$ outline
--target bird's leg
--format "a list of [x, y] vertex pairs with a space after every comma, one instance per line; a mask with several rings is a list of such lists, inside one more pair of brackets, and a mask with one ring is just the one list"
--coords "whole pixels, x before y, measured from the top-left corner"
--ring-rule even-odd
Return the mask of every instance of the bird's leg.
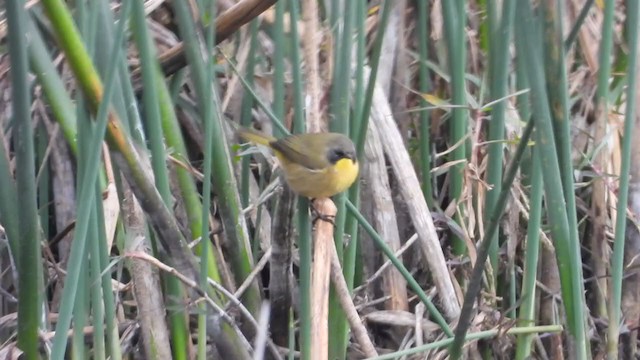
[[315, 223], [319, 220], [325, 221], [331, 223], [335, 228], [335, 215], [326, 215], [319, 212], [314, 205], [316, 199], [311, 199], [310, 204], [311, 210], [314, 217], [312, 221], [312, 223], [315, 227]]

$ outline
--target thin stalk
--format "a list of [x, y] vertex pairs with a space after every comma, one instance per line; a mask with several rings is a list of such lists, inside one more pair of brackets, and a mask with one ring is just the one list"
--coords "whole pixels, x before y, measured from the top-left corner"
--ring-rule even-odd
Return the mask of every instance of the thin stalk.
[[[107, 246], [106, 230], [104, 221], [99, 221], [97, 225], [98, 237], [97, 235], [98, 257], [95, 261], [99, 261], [103, 301], [104, 305], [104, 314], [106, 326], [105, 330], [107, 342], [107, 353], [111, 359], [116, 360], [122, 359], [122, 351], [120, 346], [120, 342], [117, 324], [114, 295], [113, 296], [112, 285], [111, 271], [107, 271], [109, 264], [109, 258], [110, 252]], [[104, 211], [102, 202], [96, 202], [96, 213], [98, 219], [104, 219]], [[96, 194], [100, 194], [101, 186], [96, 183]]]
[[38, 194], [37, 194], [40, 223], [42, 229], [42, 233], [46, 236], [50, 233], [49, 218], [51, 214], [51, 202], [52, 200], [50, 194], [52, 194], [51, 187], [51, 175], [50, 168], [47, 156], [47, 150], [49, 142], [49, 139], [45, 125], [41, 123], [36, 129], [35, 142], [36, 168], [38, 172], [36, 174], [36, 181], [38, 189]]
[[350, 133], [354, 138], [359, 132], [361, 119], [363, 118], [362, 114], [364, 103], [365, 95], [364, 66], [366, 62], [366, 46], [365, 21], [367, 17], [367, 0], [356, 0], [357, 4], [356, 13], [356, 22], [355, 26], [357, 35], [356, 40], [356, 53], [355, 58], [356, 64], [354, 78], [355, 78], [353, 102], [353, 121], [350, 122]]
[[76, 136], [77, 132], [76, 123], [75, 108], [62, 80], [58, 73], [40, 33], [29, 16], [26, 22], [30, 37], [29, 48], [29, 57], [32, 70], [42, 87], [52, 113], [60, 126], [63, 135], [73, 153], [77, 155], [77, 147]]
[[[90, 301], [89, 299], [88, 292], [82, 291], [77, 294], [77, 297], [73, 311], [74, 327], [81, 329], [87, 325], [87, 321]], [[84, 340], [84, 333], [81, 331], [73, 331], [70, 349], [71, 357], [75, 359], [83, 359], [87, 357], [87, 347]], [[89, 272], [83, 271], [80, 275], [79, 280], [80, 288], [88, 288], [90, 285]], [[82, 263], [83, 267], [87, 266], [88, 259], [85, 256]]]
[[[458, 161], [466, 159], [466, 147], [465, 142], [461, 140], [467, 135], [468, 112], [467, 108], [465, 79], [466, 69], [466, 54], [465, 27], [466, 13], [459, 8], [464, 6], [464, 0], [446, 1], [442, 2], [443, 17], [448, 51], [449, 72], [451, 79], [452, 98], [451, 102], [454, 106], [449, 123], [450, 133], [450, 143], [459, 145], [451, 153], [450, 161]], [[464, 184], [464, 162], [451, 167], [449, 172], [450, 182], [450, 201], [458, 203], [456, 214], [456, 222], [461, 223], [460, 215], [462, 211], [460, 202]], [[452, 238], [453, 250], [455, 254], [460, 255], [466, 253], [466, 243], [455, 235]]]
[[[430, 105], [421, 95], [420, 100], [420, 106], [423, 108], [420, 112], [420, 137], [419, 135], [420, 168], [422, 176], [422, 191], [428, 206], [432, 208], [434, 205], [431, 170], [432, 166], [431, 161], [430, 111], [426, 108]], [[431, 86], [430, 84], [429, 69], [427, 64], [428, 56], [428, 45], [429, 41], [428, 32], [429, 25], [428, 0], [418, 0], [417, 3], [418, 20], [417, 24], [418, 32], [419, 64], [419, 90], [421, 94], [425, 94], [429, 92]]]
[[[505, 98], [507, 94], [507, 83], [509, 71], [509, 48], [515, 10], [515, 1], [504, 1], [500, 16], [489, 16], [496, 22], [489, 27], [492, 29], [491, 40], [489, 44], [489, 64], [490, 100], [494, 101]], [[486, 192], [485, 212], [485, 222], [493, 212], [501, 190], [501, 184], [503, 172], [503, 158], [505, 123], [505, 112], [507, 101], [503, 100], [494, 103], [491, 110], [491, 121], [489, 121], [488, 140], [489, 144], [488, 149], [487, 182], [492, 188]], [[491, 244], [489, 257], [494, 276], [494, 280], [497, 275], [498, 263], [498, 231], [491, 240]], [[489, 0], [489, 10], [499, 7], [495, 0]]]
[[166, 300], [167, 306], [167, 320], [172, 339], [171, 339], [173, 358], [176, 360], [185, 360], [189, 359], [188, 352], [180, 352], [181, 349], [190, 349], [192, 341], [189, 326], [188, 319], [183, 304], [187, 300], [181, 283], [170, 277], [163, 277], [164, 288], [167, 295], [175, 296], [182, 295], [177, 298], [169, 298]]
[[[301, 71], [292, 71], [293, 93], [294, 124], [301, 127], [304, 123], [304, 86]], [[299, 44], [300, 42], [297, 26], [291, 26], [290, 32], [290, 50], [291, 62], [294, 69], [298, 69], [302, 63]], [[300, 15], [299, 2], [294, 0], [288, 0], [289, 10], [289, 24], [298, 24]]]
[[311, 341], [312, 336], [311, 327], [311, 276], [312, 254], [312, 245], [309, 209], [309, 200], [304, 197], [298, 197], [297, 210], [297, 226], [299, 234], [298, 242], [300, 261], [300, 271], [299, 275], [300, 289], [300, 350], [302, 359], [311, 359]]
[[[588, 245], [593, 252], [592, 260], [593, 274], [596, 278], [594, 282], [594, 290], [595, 304], [594, 315], [600, 318], [607, 318], [607, 302], [606, 297], [608, 284], [605, 278], [607, 274], [604, 253], [599, 250], [609, 245], [605, 235], [609, 214], [607, 203], [608, 193], [605, 175], [594, 177], [592, 186], [593, 192], [591, 198], [591, 213], [594, 214], [590, 222], [591, 226], [592, 239]], [[613, 44], [614, 11], [615, 7], [614, 1], [606, 1], [604, 6], [598, 62], [598, 71], [595, 107], [594, 139], [596, 143], [604, 141], [606, 136], [610, 117], [609, 108], [609, 89], [611, 77], [611, 59]], [[593, 154], [591, 161], [596, 169], [603, 169], [608, 161], [605, 149], [597, 147]]]
[[[352, 55], [353, 33], [356, 1], [344, 1], [341, 16], [342, 23], [339, 41], [335, 42], [336, 46], [337, 60], [335, 64], [331, 95], [330, 112], [332, 116], [330, 123], [330, 130], [348, 135], [350, 128], [350, 100]], [[329, 332], [329, 359], [345, 358], [346, 354], [348, 324], [335, 290], [331, 291], [329, 301], [329, 328], [333, 330]], [[347, 194], [343, 193], [333, 197], [337, 211], [334, 230], [334, 240], [337, 253], [340, 260], [343, 265], [344, 240], [346, 219], [345, 202]], [[379, 28], [378, 32], [383, 32], [385, 28]]]
[[138, 104], [138, 99], [131, 82], [131, 74], [129, 70], [129, 65], [127, 59], [123, 57], [118, 66], [118, 76], [122, 85], [122, 90], [125, 103], [131, 105], [125, 107], [125, 111], [120, 114], [120, 120], [125, 128], [127, 129], [133, 141], [139, 144], [146, 144], [145, 132], [141, 131], [144, 127], [140, 115]]
[[330, 30], [332, 33], [332, 38], [333, 42], [332, 46], [333, 52], [333, 64], [337, 64], [342, 57], [341, 53], [342, 49], [338, 44], [341, 37], [341, 27], [339, 23], [341, 16], [341, 7], [340, 5], [344, 2], [341, 0], [330, 0], [329, 9], [329, 18]]
[[[522, 303], [519, 313], [518, 325], [523, 327], [535, 325], [536, 286], [540, 240], [539, 236], [540, 231], [542, 208], [543, 180], [539, 157], [539, 153], [533, 150], [533, 166], [530, 172], [531, 176], [531, 185], [529, 219], [527, 230], [527, 235], [522, 286], [521, 295]], [[522, 334], [517, 338], [516, 357], [517, 360], [522, 360], [530, 358], [533, 337], [532, 334]]]
[[632, 139], [634, 139], [633, 128], [636, 120], [637, 72], [638, 36], [639, 28], [640, 6], [638, 0], [627, 1], [627, 13], [626, 23], [628, 35], [629, 59], [627, 74], [628, 83], [626, 101], [627, 99], [624, 127], [624, 135], [622, 143], [622, 151], [617, 210], [618, 214], [615, 226], [615, 235], [611, 267], [611, 284], [612, 290], [609, 308], [609, 321], [607, 351], [608, 359], [618, 359], [618, 342], [620, 331], [621, 307], [621, 297], [624, 263], [625, 231], [626, 233], [627, 219], [626, 213], [628, 198]]
[[[359, 248], [359, 240], [358, 223], [354, 216], [349, 213], [346, 220], [345, 229], [347, 246], [344, 253], [343, 262], [343, 274], [348, 288], [351, 294], [354, 287], [356, 268], [360, 265], [358, 262], [357, 256]], [[360, 187], [357, 181], [349, 190], [348, 199], [355, 205], [359, 207], [360, 203]], [[345, 324], [346, 327], [349, 324]]]
[[[333, 80], [331, 94], [330, 112], [332, 116], [330, 123], [331, 131], [345, 134], [349, 133], [350, 100], [351, 78], [353, 34], [356, 1], [345, 1], [343, 4], [344, 8], [339, 12], [342, 14], [341, 35], [338, 42], [336, 38], [336, 47], [338, 56], [334, 69]], [[383, 32], [385, 28], [379, 28], [378, 31]]]
[[[90, 12], [89, 24], [95, 49], [91, 52], [92, 56], [92, 60], [101, 78], [106, 79], [108, 68], [112, 65], [109, 63], [111, 54], [109, 51], [116, 44], [113, 35], [116, 31], [117, 22], [114, 18], [112, 9], [109, 3], [104, 1], [87, 1], [87, 7]], [[114, 92], [112, 96], [111, 111], [116, 113], [124, 124], [127, 124], [127, 109], [131, 105], [125, 102], [125, 93], [123, 84], [130, 82], [130, 76], [125, 77], [121, 71], [114, 78], [116, 88], [121, 90]], [[127, 63], [126, 57], [119, 58], [119, 69], [122, 69], [122, 65]], [[126, 25], [131, 24], [125, 20]]]
[[16, 185], [13, 176], [12, 168], [9, 163], [9, 157], [5, 150], [9, 148], [5, 142], [4, 132], [0, 130], [0, 223], [2, 223], [5, 230], [11, 255], [16, 264], [16, 267], [20, 268], [19, 261], [19, 254], [21, 245], [19, 241], [20, 237], [19, 232], [18, 215], [15, 210], [17, 207], [17, 198]]
[[134, 2], [132, 14], [132, 33], [139, 52], [141, 66], [142, 78], [145, 90], [142, 95], [144, 108], [144, 124], [146, 128], [145, 134], [148, 136], [151, 153], [151, 164], [153, 171], [155, 184], [163, 200], [168, 208], [172, 208], [172, 197], [169, 182], [168, 170], [166, 164], [166, 159], [165, 146], [162, 131], [159, 102], [156, 90], [157, 86], [156, 83], [157, 79], [154, 72], [157, 56], [152, 44], [146, 24], [146, 19], [144, 5], [142, 2]]
[[37, 188], [35, 182], [33, 130], [32, 125], [30, 106], [31, 101], [28, 71], [26, 14], [23, 1], [18, 0], [10, 0], [6, 2], [8, 30], [9, 54], [11, 69], [12, 110], [15, 124], [13, 137], [16, 163], [23, 165], [16, 167], [17, 206], [19, 231], [18, 272], [19, 283], [18, 296], [18, 346], [24, 353], [26, 359], [39, 359], [38, 342], [38, 332], [41, 313], [42, 292], [39, 287], [41, 275], [40, 230], [37, 208]]
[[[300, 259], [299, 285], [300, 289], [300, 315], [299, 336], [301, 359], [308, 359], [312, 358], [311, 349], [312, 328], [311, 319], [311, 278], [312, 256], [312, 242], [309, 211], [309, 200], [304, 197], [297, 197], [297, 215], [296, 224], [298, 231], [298, 247]], [[299, 71], [293, 71], [294, 102], [294, 133], [306, 133], [306, 124], [303, 107], [303, 82]], [[294, 68], [298, 68], [300, 63], [299, 37], [296, 26], [291, 26], [291, 60]], [[298, 0], [289, 0], [290, 24], [297, 24], [300, 11]], [[290, 336], [290, 341], [294, 343], [294, 336]]]
[[[355, 28], [357, 35], [356, 39], [355, 64], [355, 76], [352, 107], [353, 113], [350, 123], [350, 132], [353, 138], [360, 127], [362, 106], [365, 91], [364, 80], [364, 69], [366, 61], [364, 25], [365, 19], [367, 15], [365, 0], [356, 0], [355, 14], [356, 18]], [[348, 213], [345, 225], [345, 231], [347, 242], [347, 247], [343, 256], [343, 268], [344, 278], [351, 293], [356, 283], [361, 281], [355, 275], [362, 272], [362, 263], [361, 259], [358, 255], [360, 248], [359, 243], [360, 239], [358, 222], [352, 214]], [[359, 208], [360, 205], [360, 185], [358, 181], [349, 188], [348, 199]]]
[[[104, 300], [102, 292], [102, 272], [100, 260], [100, 249], [99, 245], [100, 237], [98, 233], [98, 223], [104, 223], [104, 218], [98, 219], [97, 209], [94, 207], [90, 221], [91, 236], [91, 241], [89, 241], [89, 265], [90, 283], [89, 292], [91, 300], [91, 321], [94, 328], [93, 335], [93, 343], [91, 347], [93, 359], [100, 360], [106, 359], [105, 337], [104, 330]], [[82, 333], [78, 328], [74, 332]], [[101, 194], [98, 188], [97, 196]], [[95, 206], [98, 206], [99, 202], [95, 202]]]
[[584, 4], [569, 34], [564, 42], [564, 47], [565, 51], [569, 51], [574, 43], [579, 31], [590, 11], [593, 4], [594, 4], [595, 0], [587, 0]]
[[[284, 16], [286, 8], [286, 1], [278, 1], [275, 5], [275, 13], [274, 34], [273, 38], [275, 47], [274, 52], [273, 67], [274, 65], [273, 76], [273, 99], [272, 108], [275, 115], [280, 119], [284, 119], [285, 111], [284, 107], [285, 95], [285, 86], [284, 82], [285, 64], [284, 56], [287, 45], [284, 38]], [[278, 129], [274, 127], [273, 134], [277, 139], [282, 135]]]
[[362, 108], [358, 110], [360, 117], [357, 121], [358, 128], [353, 137], [355, 140], [356, 150], [359, 155], [363, 154], [364, 147], [372, 104], [373, 95], [376, 83], [377, 73], [380, 61], [380, 57], [384, 35], [383, 29], [386, 29], [392, 9], [392, 0], [385, 0], [382, 7], [378, 28], [381, 30], [376, 33], [369, 59], [371, 68], [363, 103]]
[[294, 315], [293, 308], [291, 308], [289, 312], [289, 338], [288, 347], [289, 353], [287, 359], [288, 360], [293, 360], [295, 359], [294, 355], [295, 351], [295, 334]]
[[[246, 69], [246, 80], [250, 87], [253, 87], [256, 63], [257, 41], [259, 20], [253, 20], [250, 25], [249, 30], [251, 38], [250, 39], [249, 51]], [[249, 203], [250, 167], [250, 157], [243, 157], [241, 164], [241, 177], [240, 194], [243, 207], [247, 207]], [[252, 110], [254, 103], [253, 97], [249, 96], [244, 96], [243, 98], [240, 119], [241, 126], [250, 127], [252, 119]]]
[[[200, 108], [205, 131], [203, 180], [202, 207], [201, 220], [202, 218], [201, 239], [200, 270], [199, 283], [201, 288], [208, 288], [209, 253], [211, 248], [209, 234], [209, 219], [211, 211], [212, 181], [212, 162], [214, 158], [213, 149], [215, 116], [219, 115], [218, 102], [207, 101], [207, 97], [200, 94]], [[208, 320], [207, 305], [203, 303], [199, 306], [200, 310], [198, 317], [198, 335], [197, 358], [203, 360], [207, 358], [207, 324]], [[215, 42], [215, 27], [208, 24], [205, 28], [205, 46], [206, 54], [212, 54], [213, 46]], [[216, 85], [213, 80], [212, 61], [205, 61], [204, 71], [198, 75], [204, 75], [206, 84], [212, 84], [211, 87], [216, 91]], [[211, 19], [215, 18], [216, 6], [215, 1], [204, 1], [200, 8], [206, 15], [211, 10]], [[235, 193], [236, 207], [240, 207], [238, 194]], [[227, 169], [232, 176], [233, 174], [230, 163]], [[244, 258], [251, 264], [253, 259], [249, 254], [249, 259]], [[219, 126], [222, 120], [218, 119], [217, 123]]]
[[478, 36], [479, 40], [479, 46], [480, 50], [487, 54], [489, 53], [490, 49], [491, 35], [495, 33], [499, 25], [498, 11], [497, 7], [498, 5], [495, 1], [487, 0], [478, 0], [478, 10], [481, 12], [486, 12], [486, 16], [480, 17], [479, 30]]
[[[90, 301], [89, 292], [85, 291], [80, 291], [73, 307], [73, 313], [74, 327], [72, 331], [71, 355], [75, 358], [85, 358], [88, 352], [88, 348], [84, 341], [84, 333], [78, 329], [83, 329], [89, 322]], [[90, 149], [90, 141], [93, 135], [92, 130], [94, 128], [89, 117], [85, 99], [81, 94], [77, 94], [76, 118], [83, 120], [78, 123], [77, 143], [79, 151], [77, 155], [77, 174], [83, 174], [87, 166]], [[82, 1], [78, 3], [77, 14], [83, 34], [87, 32], [88, 25], [88, 21], [83, 21], [86, 17], [86, 4]], [[90, 288], [90, 279], [88, 271], [82, 271], [79, 280], [79, 289], [85, 289]], [[89, 267], [89, 259], [87, 253], [82, 256], [80, 268], [85, 269]], [[78, 178], [79, 183], [76, 188], [76, 199], [79, 199], [80, 184], [81, 178]], [[92, 222], [93, 213], [90, 213], [87, 221]], [[93, 41], [88, 41], [87, 47], [90, 48]], [[71, 263], [70, 257], [67, 264], [68, 270]], [[93, 211], [93, 203], [89, 210]], [[62, 313], [62, 306], [59, 312]]]
[[[343, 255], [343, 274], [350, 294], [354, 287], [354, 280], [357, 266], [359, 265], [357, 256], [359, 248], [359, 238], [358, 234], [359, 224], [353, 214], [345, 212], [346, 218], [344, 236], [347, 245]], [[336, 341], [342, 340], [341, 344], [334, 346], [337, 352], [346, 356], [346, 352], [348, 344], [348, 336], [349, 324], [345, 317], [343, 325], [343, 328], [339, 328], [340, 331], [344, 330], [344, 332], [339, 334], [341, 338], [336, 335]], [[348, 196], [348, 200], [357, 206], [360, 204], [360, 187], [358, 181], [349, 188]], [[343, 211], [347, 209], [345, 207]], [[345, 312], [341, 310], [343, 314]]]

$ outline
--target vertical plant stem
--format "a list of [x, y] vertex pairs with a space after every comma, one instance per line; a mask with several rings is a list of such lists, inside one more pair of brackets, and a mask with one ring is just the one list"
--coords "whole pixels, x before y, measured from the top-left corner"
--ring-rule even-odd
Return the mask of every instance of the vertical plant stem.
[[23, 166], [17, 166], [16, 173], [17, 206], [19, 230], [19, 251], [15, 254], [17, 257], [19, 285], [18, 298], [18, 346], [24, 353], [26, 359], [38, 359], [38, 332], [41, 315], [42, 290], [38, 287], [41, 282], [40, 228], [38, 220], [35, 175], [35, 160], [31, 114], [30, 108], [31, 98], [29, 87], [28, 71], [26, 14], [23, 1], [17, 0], [7, 0], [7, 13], [9, 52], [11, 67], [12, 110], [15, 121], [14, 136], [15, 161]]
[[[539, 239], [542, 209], [543, 181], [538, 152], [533, 150], [533, 166], [531, 172], [531, 186], [529, 220], [527, 228], [527, 235], [523, 276], [521, 296], [523, 300], [519, 313], [518, 326], [526, 327], [535, 325], [536, 314], [535, 313], [536, 286], [539, 250]], [[533, 337], [532, 334], [523, 334], [518, 336], [516, 352], [516, 359], [521, 360], [528, 359], [531, 355], [531, 350]]]
[[[492, 40], [489, 44], [489, 63], [490, 99], [493, 101], [504, 98], [507, 94], [509, 47], [515, 9], [515, 1], [504, 1], [500, 16], [490, 16], [489, 19], [495, 19], [495, 23], [490, 26]], [[507, 100], [502, 100], [495, 103], [492, 107], [488, 135], [488, 151], [487, 182], [493, 188], [487, 191], [484, 211], [486, 219], [492, 214], [500, 192], [503, 172], [504, 125], [506, 104]], [[499, 231], [491, 240], [491, 247], [489, 256], [494, 275], [497, 276], [498, 262], [498, 241]], [[495, 0], [488, 0], [489, 4], [494, 4], [489, 9], [495, 9], [499, 6]]]
[[[592, 234], [589, 246], [593, 255], [591, 263], [593, 268], [594, 281], [595, 315], [600, 318], [607, 318], [607, 309], [606, 298], [608, 293], [607, 268], [609, 249], [609, 242], [605, 234], [608, 224], [610, 213], [608, 203], [608, 188], [605, 172], [606, 166], [609, 161], [607, 147], [597, 147], [593, 156], [593, 167], [601, 173], [594, 178], [592, 187], [593, 191], [591, 198], [591, 211], [592, 215], [591, 228]], [[610, 115], [609, 110], [609, 91], [611, 71], [611, 57], [613, 46], [613, 39], [614, 13], [615, 5], [613, 1], [605, 1], [601, 31], [598, 65], [598, 78], [595, 104], [594, 143], [601, 143], [607, 136]]]
[[[98, 222], [104, 222], [104, 219], [98, 219], [96, 207], [99, 206], [99, 202], [95, 202], [95, 206], [92, 210], [91, 223], [91, 231], [89, 245], [89, 268], [90, 278], [91, 316], [92, 325], [94, 326], [92, 350], [92, 358], [98, 360], [102, 360], [106, 359], [106, 355], [104, 327], [104, 305], [103, 300], [101, 275], [102, 271], [100, 267], [99, 241], [103, 240], [98, 233]], [[81, 328], [74, 331], [82, 333]], [[101, 194], [98, 191], [96, 195]]]
[[[107, 342], [107, 353], [111, 359], [116, 360], [122, 359], [122, 351], [120, 345], [118, 329], [116, 322], [117, 321], [115, 308], [116, 304], [113, 293], [111, 271], [109, 271], [109, 260], [110, 250], [107, 246], [108, 242], [106, 236], [105, 222], [103, 221], [97, 223], [98, 235], [98, 258], [94, 261], [99, 261], [100, 265], [102, 293], [104, 306], [104, 314], [106, 326], [105, 330]], [[97, 219], [104, 219], [104, 211], [102, 202], [96, 203]], [[101, 189], [99, 184], [96, 184], [96, 194], [99, 194]]]
[[311, 275], [312, 255], [311, 232], [309, 213], [309, 200], [304, 197], [298, 197], [298, 213], [297, 226], [299, 234], [298, 244], [300, 260], [300, 292], [301, 296], [300, 301], [300, 346], [301, 358], [304, 360], [311, 358], [311, 339], [312, 335], [311, 330]]
[[[356, 1], [345, 1], [339, 17], [342, 21], [341, 25], [340, 38], [335, 41], [336, 57], [331, 94], [330, 112], [332, 116], [329, 128], [334, 132], [338, 132], [348, 135], [350, 128], [350, 108], [351, 73], [353, 54], [352, 46], [353, 42], [353, 32]], [[333, 330], [329, 332], [329, 358], [345, 358], [346, 354], [348, 324], [333, 287], [330, 294], [329, 313], [329, 328]], [[334, 237], [335, 246], [339, 259], [343, 263], [344, 243], [346, 219], [345, 202], [347, 194], [342, 193], [334, 196], [337, 213], [335, 220]]]
[[[420, 167], [422, 178], [422, 192], [429, 207], [434, 207], [431, 170], [431, 156], [430, 111], [423, 108], [420, 112], [420, 144]], [[419, 66], [419, 90], [422, 94], [426, 94], [430, 89], [430, 85], [429, 70], [427, 65], [428, 55], [428, 43], [429, 39], [428, 34], [429, 21], [427, 0], [418, 0], [417, 3], [418, 20], [417, 24], [418, 30], [418, 44], [420, 57]], [[429, 106], [428, 102], [422, 96], [420, 102], [420, 106], [425, 107]]]
[[[311, 321], [311, 282], [312, 248], [311, 232], [309, 212], [309, 200], [304, 197], [298, 197], [296, 205], [297, 209], [296, 225], [298, 232], [298, 247], [300, 259], [300, 269], [299, 276], [300, 296], [299, 347], [302, 360], [311, 359], [312, 326]], [[316, 121], [319, 119], [305, 119], [303, 110], [302, 85], [302, 79], [294, 75], [294, 133], [303, 133], [307, 132], [307, 121]], [[290, 0], [289, 5], [292, 28], [292, 36], [291, 43], [295, 43], [292, 52], [293, 67], [297, 67], [300, 61], [298, 50], [298, 33], [295, 27], [300, 9], [298, 0]], [[317, 23], [316, 13], [309, 11], [309, 7], [316, 6], [312, 0], [304, 3], [303, 17], [308, 16], [314, 17], [305, 19], [307, 23]], [[319, 104], [313, 98], [316, 94], [306, 93], [312, 98], [310, 107], [309, 116], [319, 116]], [[314, 58], [306, 60], [315, 64], [306, 63], [309, 72], [317, 70], [317, 55], [313, 54]], [[318, 75], [310, 73], [307, 81], [319, 81]], [[306, 86], [308, 90], [314, 86]], [[290, 341], [296, 340], [291, 336]]]
[[[273, 63], [274, 73], [272, 86], [273, 88], [273, 102], [272, 107], [274, 115], [280, 119], [284, 119], [285, 113], [284, 105], [285, 99], [285, 86], [284, 82], [285, 70], [285, 60], [284, 58], [286, 45], [284, 37], [284, 16], [286, 8], [286, 1], [278, 1], [275, 5], [274, 42], [275, 47]], [[273, 135], [277, 138], [281, 137], [282, 134], [276, 126], [273, 130]]]
[[172, 208], [172, 200], [168, 172], [166, 164], [165, 146], [163, 137], [158, 96], [156, 90], [156, 77], [154, 71], [155, 67], [156, 55], [149, 36], [146, 22], [144, 4], [140, 2], [134, 2], [132, 14], [133, 19], [132, 24], [134, 37], [140, 56], [143, 84], [144, 82], [143, 100], [145, 120], [144, 124], [147, 128], [145, 133], [149, 136], [149, 143], [151, 150], [151, 164], [154, 174], [154, 178], [155, 184], [167, 207]]
[[391, 0], [385, 0], [382, 6], [380, 18], [378, 25], [379, 30], [375, 37], [369, 59], [371, 68], [362, 107], [359, 111], [360, 119], [356, 120], [358, 128], [356, 134], [352, 134], [355, 140], [356, 149], [358, 154], [362, 154], [363, 152], [370, 116], [373, 98], [374, 90], [376, 86], [377, 71], [379, 66], [384, 36], [384, 29], [386, 29], [391, 12], [393, 3]]
[[[466, 49], [465, 32], [466, 14], [464, 10], [464, 0], [443, 1], [442, 6], [448, 52], [449, 72], [451, 79], [452, 102], [455, 106], [452, 110], [449, 126], [450, 130], [450, 143], [458, 145], [451, 153], [451, 161], [456, 161], [466, 159], [466, 147], [465, 142], [461, 140], [465, 137], [467, 132], [468, 116], [465, 79], [466, 69]], [[465, 164], [461, 163], [451, 167], [449, 174], [450, 178], [450, 201], [457, 203], [456, 222], [461, 223], [460, 215], [464, 213], [460, 202], [463, 190]], [[454, 253], [460, 255], [466, 252], [466, 242], [453, 235], [453, 245]]]
[[609, 321], [607, 351], [607, 357], [612, 360], [618, 358], [618, 342], [620, 331], [620, 323], [621, 315], [620, 311], [624, 261], [625, 234], [627, 222], [626, 213], [629, 189], [629, 175], [631, 163], [631, 152], [634, 124], [637, 120], [636, 114], [638, 63], [637, 59], [638, 51], [638, 34], [639, 30], [640, 6], [638, 0], [631, 0], [626, 2], [627, 6], [627, 14], [626, 23], [628, 36], [629, 58], [627, 74], [627, 101], [624, 126], [624, 135], [622, 145], [622, 152], [620, 176], [620, 183], [618, 195], [618, 214], [615, 226], [615, 235], [611, 268], [611, 297], [609, 305]]
[[[214, 94], [206, 101], [201, 101], [207, 98], [200, 93], [200, 108], [205, 131], [203, 182], [201, 224], [201, 244], [199, 284], [201, 288], [207, 288], [208, 284], [210, 242], [209, 229], [209, 221], [211, 210], [212, 184], [212, 177], [214, 130], [215, 125], [221, 126], [221, 120], [215, 118], [219, 116], [219, 109], [215, 108], [218, 104], [216, 90], [216, 85], [213, 80], [212, 61], [205, 61], [204, 71], [199, 74], [205, 78], [207, 84], [211, 84]], [[201, 312], [198, 316], [198, 340], [197, 357], [201, 360], [207, 359], [207, 323], [209, 317], [206, 304], [202, 303], [200, 307]], [[204, 47], [207, 54], [211, 54], [215, 40], [215, 26], [209, 23], [205, 27], [205, 42]], [[202, 2], [200, 9], [211, 19], [215, 19], [216, 7], [216, 0]], [[237, 192], [234, 196], [236, 210], [241, 210]], [[229, 177], [234, 176], [228, 164], [226, 168]], [[243, 261], [253, 262], [252, 256], [246, 256]], [[224, 135], [219, 126], [217, 136]], [[256, 314], [258, 304], [252, 310]], [[250, 249], [249, 243], [245, 242], [245, 246]], [[230, 157], [227, 152], [225, 161]]]
[[[250, 25], [249, 30], [251, 36], [245, 77], [249, 87], [253, 87], [256, 61], [258, 30], [258, 20], [253, 20]], [[243, 157], [241, 165], [241, 178], [240, 193], [242, 205], [244, 207], [248, 206], [249, 202], [250, 176], [250, 157]], [[252, 116], [252, 110], [254, 103], [253, 96], [244, 96], [241, 111], [240, 120], [241, 126], [250, 127]]]

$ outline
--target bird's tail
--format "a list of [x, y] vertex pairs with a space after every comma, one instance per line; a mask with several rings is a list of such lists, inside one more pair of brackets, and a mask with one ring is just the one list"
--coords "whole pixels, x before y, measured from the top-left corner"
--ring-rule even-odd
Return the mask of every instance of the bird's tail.
[[239, 127], [235, 130], [238, 137], [245, 141], [266, 146], [270, 146], [270, 143], [276, 140], [276, 138], [253, 129], [243, 127]]

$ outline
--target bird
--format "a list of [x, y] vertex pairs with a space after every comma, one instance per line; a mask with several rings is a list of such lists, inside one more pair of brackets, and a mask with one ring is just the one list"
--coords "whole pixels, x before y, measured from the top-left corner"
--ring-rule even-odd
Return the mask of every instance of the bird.
[[329, 198], [346, 190], [357, 180], [359, 168], [355, 145], [346, 135], [338, 133], [313, 133], [289, 135], [278, 139], [274, 137], [250, 128], [240, 127], [236, 131], [237, 136], [244, 141], [269, 147], [278, 159], [288, 185], [294, 193], [312, 199]]

